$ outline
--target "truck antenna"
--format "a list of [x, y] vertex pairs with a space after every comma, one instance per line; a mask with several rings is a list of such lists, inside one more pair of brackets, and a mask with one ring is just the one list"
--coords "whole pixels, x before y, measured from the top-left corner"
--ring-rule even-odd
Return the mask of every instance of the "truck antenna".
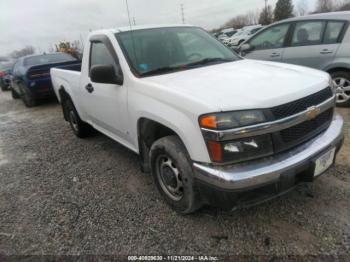
[[132, 30], [132, 25], [131, 20], [129, 7], [128, 0], [124, 0], [126, 1], [126, 5], [128, 17], [129, 22], [130, 30]]
[[[134, 38], [132, 25], [131, 20], [130, 12], [129, 7], [128, 0], [125, 0], [126, 4], [127, 11], [129, 23], [130, 31], [133, 47], [134, 56], [135, 58], [136, 64], [138, 64], [137, 59], [138, 61], [136, 53], [135, 40]], [[134, 24], [135, 22], [135, 17], [134, 19]]]

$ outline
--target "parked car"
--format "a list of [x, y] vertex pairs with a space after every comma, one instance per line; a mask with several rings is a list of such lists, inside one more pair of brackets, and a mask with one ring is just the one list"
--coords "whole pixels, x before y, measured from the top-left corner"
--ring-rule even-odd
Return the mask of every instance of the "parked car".
[[237, 33], [233, 35], [233, 36], [226, 39], [225, 38], [224, 44], [225, 44], [230, 47], [233, 47], [241, 45], [244, 42], [253, 35], [262, 29], [263, 29], [263, 26], [259, 25], [255, 25], [257, 26], [250, 26], [243, 28]]
[[180, 213], [192, 213], [205, 203], [226, 208], [263, 201], [286, 192], [301, 182], [311, 182], [325, 172], [334, 162], [343, 140], [343, 120], [335, 111], [335, 96], [330, 75], [321, 71], [293, 65], [243, 59], [200, 28], [188, 26], [140, 27], [114, 29], [91, 32], [85, 45], [81, 72], [55, 68], [51, 69], [52, 80], [55, 92], [62, 106], [64, 118], [69, 122], [75, 135], [81, 138], [87, 136], [93, 127], [138, 154], [143, 171], [152, 173], [158, 188], [167, 203]]
[[222, 30], [222, 34], [223, 32], [227, 37], [231, 37], [235, 34], [236, 34], [238, 30], [237, 30], [233, 28], [228, 28], [230, 29], [226, 29]]
[[11, 83], [11, 76], [13, 67], [13, 63], [9, 62], [4, 63], [0, 64], [0, 86], [2, 91], [5, 91], [10, 89]]
[[29, 107], [35, 106], [38, 100], [56, 96], [52, 87], [50, 75], [50, 69], [54, 67], [70, 69], [79, 71], [81, 66], [81, 62], [77, 60], [70, 55], [65, 53], [53, 53], [55, 54], [33, 55], [20, 58], [16, 63], [13, 70], [12, 88], [11, 90], [13, 99], [21, 98], [26, 106]]
[[337, 88], [337, 106], [350, 106], [350, 32], [349, 28], [350, 16], [350, 12], [338, 12], [334, 13], [319, 14], [289, 19], [273, 24], [252, 37], [243, 44], [240, 49], [241, 54], [247, 58], [280, 62], [306, 66], [322, 70], [330, 73]]
[[225, 38], [220, 41], [227, 46], [230, 46], [230, 39], [242, 33], [242, 31], [243, 30], [239, 29], [234, 33], [236, 34], [234, 34], [229, 37], [228, 36]]
[[224, 34], [226, 33], [222, 33], [218, 35], [217, 38], [218, 40], [222, 42], [229, 38], [228, 35]]

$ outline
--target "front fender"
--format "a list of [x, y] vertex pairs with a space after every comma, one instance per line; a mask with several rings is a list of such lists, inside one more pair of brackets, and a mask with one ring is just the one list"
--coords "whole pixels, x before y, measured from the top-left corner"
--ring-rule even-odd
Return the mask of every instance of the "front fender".
[[132, 135], [134, 139], [133, 143], [136, 145], [139, 151], [138, 130], [138, 119], [145, 118], [157, 122], [167, 127], [176, 133], [180, 138], [184, 144], [192, 160], [194, 161], [210, 163], [210, 159], [206, 145], [199, 127], [197, 116], [188, 112], [184, 112], [165, 103], [148, 96], [144, 96], [134, 92], [130, 97], [129, 103], [130, 107], [134, 110], [130, 112], [133, 125], [131, 129]]

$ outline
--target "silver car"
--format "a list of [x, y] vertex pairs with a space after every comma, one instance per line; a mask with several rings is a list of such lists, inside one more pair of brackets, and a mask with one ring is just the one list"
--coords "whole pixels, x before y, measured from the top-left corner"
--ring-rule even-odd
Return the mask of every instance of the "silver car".
[[331, 13], [319, 14], [289, 19], [271, 25], [258, 33], [243, 43], [239, 50], [242, 56], [251, 59], [265, 60], [288, 63], [306, 66], [323, 70], [330, 73], [337, 88], [337, 106], [350, 106], [350, 31], [349, 27], [350, 21], [350, 12], [337, 12]]

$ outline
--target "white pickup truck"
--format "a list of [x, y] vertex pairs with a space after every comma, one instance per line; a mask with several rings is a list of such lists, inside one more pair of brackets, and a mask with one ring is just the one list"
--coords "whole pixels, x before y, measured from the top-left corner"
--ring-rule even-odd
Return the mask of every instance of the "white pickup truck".
[[301, 182], [311, 182], [334, 164], [336, 155], [343, 142], [344, 121], [335, 111], [335, 95], [332, 81], [327, 73], [299, 66], [243, 59], [200, 28], [189, 26], [147, 26], [96, 31], [91, 33], [85, 46], [81, 72], [58, 69], [51, 69], [52, 82], [57, 96], [62, 106], [65, 120], [69, 121], [74, 133], [79, 137], [86, 137], [94, 128], [140, 155], [142, 170], [153, 174], [158, 189], [170, 206], [184, 215], [193, 212], [205, 204], [229, 208], [255, 204], [286, 192]]

